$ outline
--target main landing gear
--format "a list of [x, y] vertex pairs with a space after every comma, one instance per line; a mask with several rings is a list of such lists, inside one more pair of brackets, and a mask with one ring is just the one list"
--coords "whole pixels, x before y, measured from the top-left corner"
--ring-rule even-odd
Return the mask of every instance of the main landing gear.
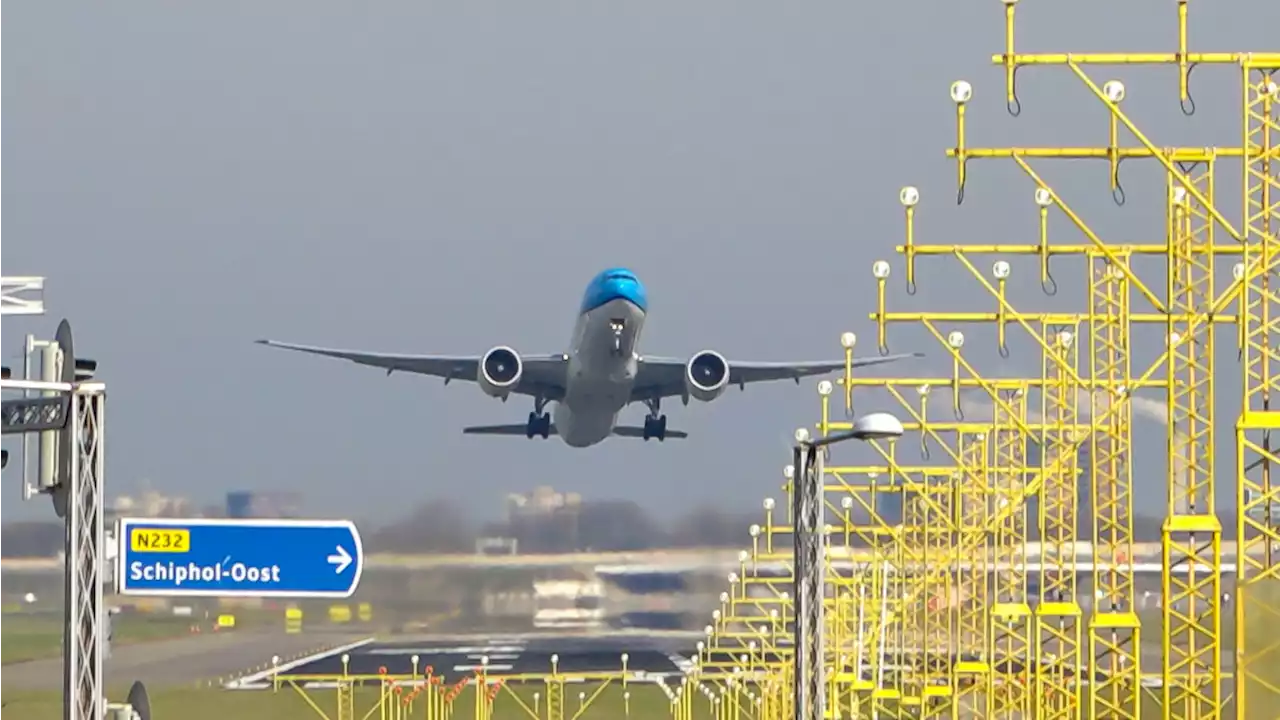
[[551, 417], [549, 413], [543, 412], [547, 401], [541, 398], [535, 399], [535, 410], [529, 414], [526, 429], [526, 437], [530, 439], [539, 436], [544, 439], [548, 438], [550, 434], [551, 422]]
[[651, 438], [655, 438], [661, 442], [665, 440], [665, 435], [667, 427], [667, 417], [663, 414], [659, 414], [660, 406], [660, 401], [656, 399], [655, 400], [645, 401], [650, 410], [650, 414], [644, 418], [643, 434], [642, 437], [646, 441]]

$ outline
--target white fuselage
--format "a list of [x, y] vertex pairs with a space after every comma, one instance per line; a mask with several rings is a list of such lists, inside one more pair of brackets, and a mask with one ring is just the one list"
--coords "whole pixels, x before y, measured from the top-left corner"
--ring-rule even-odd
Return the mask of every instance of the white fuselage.
[[[621, 412], [630, 402], [637, 369], [637, 348], [645, 317], [642, 310], [627, 300], [616, 299], [579, 316], [570, 345], [565, 396], [552, 410], [554, 423], [559, 435], [567, 445], [580, 448], [596, 444], [611, 435]], [[620, 322], [621, 331], [614, 329]]]

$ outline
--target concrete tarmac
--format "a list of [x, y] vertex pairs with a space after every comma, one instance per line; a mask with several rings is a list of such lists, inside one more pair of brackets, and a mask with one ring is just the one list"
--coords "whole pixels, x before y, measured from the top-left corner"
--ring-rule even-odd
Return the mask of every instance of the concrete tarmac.
[[[273, 655], [280, 657], [282, 662], [365, 639], [363, 635], [234, 632], [212, 633], [114, 647], [106, 663], [108, 687], [125, 687], [139, 679], [150, 688], [202, 683], [208, 681], [228, 680], [269, 666]], [[62, 688], [62, 659], [54, 658], [5, 665], [2, 673], [4, 689], [39, 690], [56, 690]]]

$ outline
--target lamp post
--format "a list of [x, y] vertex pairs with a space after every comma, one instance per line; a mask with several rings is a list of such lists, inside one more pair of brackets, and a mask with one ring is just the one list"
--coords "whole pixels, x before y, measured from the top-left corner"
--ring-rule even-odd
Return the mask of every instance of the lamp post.
[[[848, 440], [869, 440], [902, 437], [904, 430], [902, 423], [895, 416], [885, 413], [870, 413], [855, 420], [852, 430], [815, 439], [807, 428], [798, 428], [794, 434], [792, 494], [796, 613], [795, 636], [795, 678], [794, 697], [795, 717], [799, 720], [823, 720], [825, 712], [824, 622], [825, 551], [824, 488], [824, 447]], [[819, 383], [819, 393], [828, 394], [833, 390], [829, 381]]]

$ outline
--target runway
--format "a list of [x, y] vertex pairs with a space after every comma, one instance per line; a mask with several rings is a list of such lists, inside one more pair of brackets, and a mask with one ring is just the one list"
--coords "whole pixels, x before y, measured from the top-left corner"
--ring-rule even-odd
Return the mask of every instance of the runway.
[[[688, 658], [695, 654], [694, 641], [687, 637], [661, 637], [631, 635], [609, 636], [493, 636], [439, 637], [367, 643], [345, 650], [348, 660], [345, 670], [350, 675], [376, 676], [384, 667], [388, 674], [408, 675], [414, 671], [413, 656], [417, 656], [417, 672], [421, 675], [428, 666], [436, 674], [454, 680], [472, 676], [488, 658], [488, 671], [496, 674], [549, 673], [552, 668], [552, 657], [557, 656], [557, 671], [570, 675], [622, 671], [622, 654], [627, 654], [626, 670], [633, 679], [640, 680], [681, 675], [690, 663]], [[277, 673], [280, 678], [296, 677], [304, 686], [321, 687], [327, 683], [320, 680], [305, 680], [306, 676], [343, 674], [342, 652], [329, 652], [293, 663], [282, 664]], [[270, 683], [270, 669], [246, 676], [228, 686], [234, 689], [253, 689]]]
[[[331, 686], [330, 677], [344, 674], [343, 654], [347, 655], [345, 674], [372, 678], [384, 670], [388, 674], [404, 677], [416, 672], [421, 676], [429, 669], [449, 682], [471, 677], [487, 658], [487, 670], [495, 675], [546, 674], [552, 671], [552, 656], [557, 658], [556, 670], [572, 679], [575, 674], [617, 673], [623, 669], [622, 655], [626, 653], [628, 678], [637, 681], [677, 678], [693, 667], [691, 658], [696, 655], [696, 636], [685, 634], [662, 636], [633, 633], [599, 636], [493, 635], [405, 638], [388, 641], [366, 640], [258, 670], [225, 684], [230, 689], [261, 689], [270, 687], [271, 677], [294, 678], [304, 687], [319, 688]], [[716, 667], [705, 669], [711, 673], [725, 672], [741, 649], [732, 651], [726, 648], [712, 657]], [[1144, 646], [1142, 659], [1147, 672], [1159, 667], [1160, 658]]]

